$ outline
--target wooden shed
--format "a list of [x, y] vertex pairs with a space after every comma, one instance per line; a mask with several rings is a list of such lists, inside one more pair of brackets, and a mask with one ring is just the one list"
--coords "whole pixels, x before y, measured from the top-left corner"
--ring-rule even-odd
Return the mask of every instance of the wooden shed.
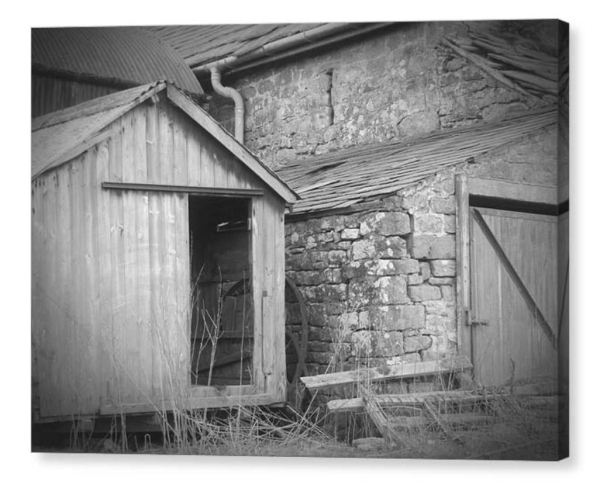
[[48, 422], [90, 416], [250, 404], [271, 404], [285, 400], [284, 305], [284, 210], [297, 199], [294, 192], [172, 83], [156, 82], [92, 100], [67, 109], [36, 118], [32, 128], [32, 353], [34, 422]]

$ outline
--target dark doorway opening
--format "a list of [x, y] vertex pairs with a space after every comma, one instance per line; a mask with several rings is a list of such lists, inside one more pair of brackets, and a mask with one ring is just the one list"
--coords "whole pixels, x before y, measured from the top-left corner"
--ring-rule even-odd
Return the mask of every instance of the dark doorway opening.
[[192, 289], [191, 338], [191, 385], [212, 386], [249, 384], [253, 383], [254, 311], [251, 286], [252, 282], [251, 275], [251, 198], [205, 197], [189, 195], [189, 217]]

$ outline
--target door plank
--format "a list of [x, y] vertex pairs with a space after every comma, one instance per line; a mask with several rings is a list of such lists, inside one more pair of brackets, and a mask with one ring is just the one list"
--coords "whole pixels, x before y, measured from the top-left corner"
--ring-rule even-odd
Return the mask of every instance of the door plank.
[[474, 220], [479, 226], [482, 232], [498, 256], [501, 263], [519, 290], [533, 314], [536, 320], [551, 343], [554, 349], [557, 350], [557, 342], [555, 334], [534, 299], [525, 285], [500, 244], [478, 210], [474, 208], [472, 210]]

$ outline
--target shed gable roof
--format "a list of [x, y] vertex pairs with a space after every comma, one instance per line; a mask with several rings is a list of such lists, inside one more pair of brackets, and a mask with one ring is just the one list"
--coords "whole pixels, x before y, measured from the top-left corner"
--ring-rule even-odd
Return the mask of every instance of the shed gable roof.
[[276, 174], [265, 165], [242, 144], [235, 139], [214, 120], [179, 89], [172, 84], [162, 81], [145, 85], [102, 97], [56, 112], [36, 118], [32, 123], [32, 180], [44, 173], [71, 160], [111, 134], [108, 129], [111, 123], [138, 105], [162, 92], [168, 100], [184, 112], [235, 156], [238, 160], [288, 203], [295, 203], [297, 195]]
[[96, 78], [111, 83], [118, 83], [132, 86], [144, 84], [163, 79], [174, 82], [185, 91], [199, 95], [203, 93], [202, 87], [191, 70], [178, 52], [141, 27], [71, 27], [69, 28], [32, 28], [32, 64], [35, 70], [55, 72], [77, 76], [86, 76]]
[[378, 143], [339, 151], [306, 160], [295, 161], [276, 171], [300, 196], [301, 200], [294, 206], [294, 215], [326, 210], [346, 208], [374, 197], [390, 194], [409, 187], [447, 168], [456, 166], [478, 156], [523, 138], [527, 135], [555, 124], [558, 116], [556, 108], [549, 108], [534, 112], [530, 112], [507, 120], [477, 124], [458, 129], [442, 131], [408, 143], [404, 142]]

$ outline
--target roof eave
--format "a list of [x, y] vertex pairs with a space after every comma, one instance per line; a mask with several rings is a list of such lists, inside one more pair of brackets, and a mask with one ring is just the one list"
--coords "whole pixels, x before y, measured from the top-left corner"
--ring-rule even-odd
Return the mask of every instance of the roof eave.
[[324, 47], [324, 46], [363, 35], [395, 24], [392, 22], [386, 23], [331, 23], [320, 26], [305, 32], [298, 33], [291, 36], [268, 43], [255, 50], [239, 56], [233, 55], [190, 67], [197, 76], [208, 74], [213, 67], [217, 67], [222, 71], [226, 71], [231, 73], [256, 67], [262, 64], [278, 61]]

